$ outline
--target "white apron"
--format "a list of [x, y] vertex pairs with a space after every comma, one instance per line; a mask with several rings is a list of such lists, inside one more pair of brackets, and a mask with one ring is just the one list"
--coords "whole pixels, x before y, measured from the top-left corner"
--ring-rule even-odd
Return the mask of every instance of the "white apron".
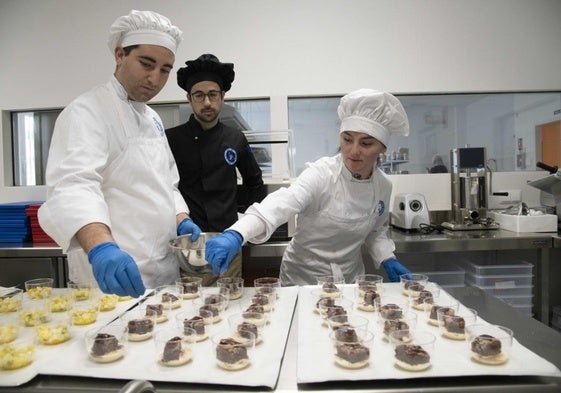
[[[169, 159], [169, 151], [160, 118], [150, 116], [152, 112], [142, 103], [128, 103], [138, 109], [126, 108], [127, 103], [114, 96], [115, 103], [121, 124], [126, 134], [126, 144], [121, 152], [104, 171], [104, 180], [102, 190], [110, 213], [112, 234], [120, 248], [131, 255], [139, 267], [146, 288], [154, 288], [161, 285], [174, 283], [179, 277], [179, 268], [168, 242], [176, 236], [175, 219], [175, 208]], [[74, 248], [68, 252], [69, 264], [69, 275], [71, 279], [94, 279], [86, 254], [80, 248]]]
[[[361, 247], [366, 237], [372, 230], [379, 219], [378, 212], [378, 203], [373, 202], [371, 210], [362, 217], [346, 218], [342, 212], [330, 211], [335, 209], [327, 209], [308, 215], [298, 217], [297, 231], [284, 253], [280, 271], [280, 277], [282, 285], [312, 285], [317, 283], [316, 277], [322, 275], [344, 276], [346, 283], [354, 282], [356, 276], [364, 273], [364, 267], [361, 252]], [[374, 201], [379, 201], [380, 197], [378, 177], [374, 177], [374, 190], [369, 197]]]

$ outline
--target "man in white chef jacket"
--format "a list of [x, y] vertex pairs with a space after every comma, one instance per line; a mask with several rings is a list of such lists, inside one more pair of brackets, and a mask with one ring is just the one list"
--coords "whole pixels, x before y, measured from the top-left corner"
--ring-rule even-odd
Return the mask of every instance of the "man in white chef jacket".
[[67, 253], [70, 279], [76, 281], [96, 281], [103, 292], [138, 297], [144, 293], [145, 289], [175, 282], [179, 277], [178, 265], [169, 247], [169, 241], [179, 234], [192, 234], [195, 239], [201, 231], [188, 216], [189, 210], [177, 188], [179, 178], [176, 166], [168, 146], [162, 122], [156, 112], [146, 105], [165, 85], [174, 64], [177, 47], [182, 39], [182, 32], [165, 17], [154, 12], [133, 10], [127, 15], [117, 18], [110, 30], [109, 47], [115, 58], [116, 66], [114, 74], [110, 81], [82, 95], [69, 104], [58, 117], [50, 147], [46, 176], [48, 189], [47, 200], [39, 210], [38, 215], [41, 226]]
[[404, 109], [398, 99], [391, 94], [370, 89], [361, 89], [348, 94], [342, 98], [338, 110], [341, 121], [340, 134], [340, 153], [332, 157], [324, 157], [309, 165], [290, 187], [280, 189], [270, 194], [260, 203], [255, 203], [247, 209], [243, 217], [220, 235], [208, 240], [206, 246], [206, 258], [213, 267], [214, 273], [218, 274], [224, 270], [244, 241], [255, 243], [265, 242], [277, 227], [294, 215], [298, 215], [296, 232], [284, 252], [280, 270], [280, 277], [282, 285], [296, 285], [317, 284], [317, 276], [326, 275], [343, 276], [348, 284], [365, 272], [361, 249], [369, 253], [378, 269], [382, 265], [391, 281], [399, 281], [399, 276], [410, 273], [394, 256], [395, 245], [387, 235], [390, 196], [392, 189], [391, 181], [377, 166], [378, 155], [385, 152], [391, 135], [409, 135], [409, 123]]

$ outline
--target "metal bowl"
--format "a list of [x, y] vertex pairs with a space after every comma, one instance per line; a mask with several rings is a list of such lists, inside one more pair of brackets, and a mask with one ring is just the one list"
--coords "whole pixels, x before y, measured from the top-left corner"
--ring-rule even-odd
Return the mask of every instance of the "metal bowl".
[[177, 237], [169, 242], [171, 248], [173, 249], [179, 264], [183, 270], [189, 273], [198, 274], [212, 272], [212, 268], [205, 259], [205, 246], [207, 240], [219, 234], [219, 232], [202, 232], [196, 242], [191, 241], [191, 234]]

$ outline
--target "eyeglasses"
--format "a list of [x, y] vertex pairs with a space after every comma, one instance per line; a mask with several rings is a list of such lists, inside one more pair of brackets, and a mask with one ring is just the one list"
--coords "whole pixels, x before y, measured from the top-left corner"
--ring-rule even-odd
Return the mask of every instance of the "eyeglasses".
[[200, 103], [204, 102], [206, 96], [210, 100], [208, 101], [215, 102], [219, 101], [222, 97], [221, 91], [213, 90], [212, 90], [207, 93], [203, 93], [202, 91], [197, 91], [193, 93], [189, 94], [190, 97], [192, 101], [196, 103]]

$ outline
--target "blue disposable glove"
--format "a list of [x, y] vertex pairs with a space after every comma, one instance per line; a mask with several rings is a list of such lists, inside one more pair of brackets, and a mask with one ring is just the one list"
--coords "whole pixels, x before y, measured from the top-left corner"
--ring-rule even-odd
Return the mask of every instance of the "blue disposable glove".
[[410, 271], [403, 266], [396, 258], [391, 258], [384, 261], [383, 265], [391, 282], [400, 282], [400, 275], [406, 274], [410, 274]]
[[212, 267], [214, 276], [216, 276], [226, 271], [230, 263], [234, 257], [240, 250], [242, 246], [243, 240], [242, 236], [238, 232], [231, 230], [225, 230], [222, 234], [212, 237], [206, 241], [205, 259]]
[[184, 235], [191, 234], [191, 239], [194, 243], [198, 239], [201, 232], [201, 229], [195, 224], [193, 220], [189, 218], [185, 218], [185, 219], [181, 221], [177, 228], [177, 231], [178, 235]]
[[101, 290], [105, 293], [116, 294], [120, 296], [131, 296], [136, 298], [145, 293], [145, 288], [138, 267], [132, 257], [127, 253], [121, 250], [116, 243], [110, 242], [104, 242], [92, 248], [88, 254], [89, 263], [91, 263], [94, 276]]

